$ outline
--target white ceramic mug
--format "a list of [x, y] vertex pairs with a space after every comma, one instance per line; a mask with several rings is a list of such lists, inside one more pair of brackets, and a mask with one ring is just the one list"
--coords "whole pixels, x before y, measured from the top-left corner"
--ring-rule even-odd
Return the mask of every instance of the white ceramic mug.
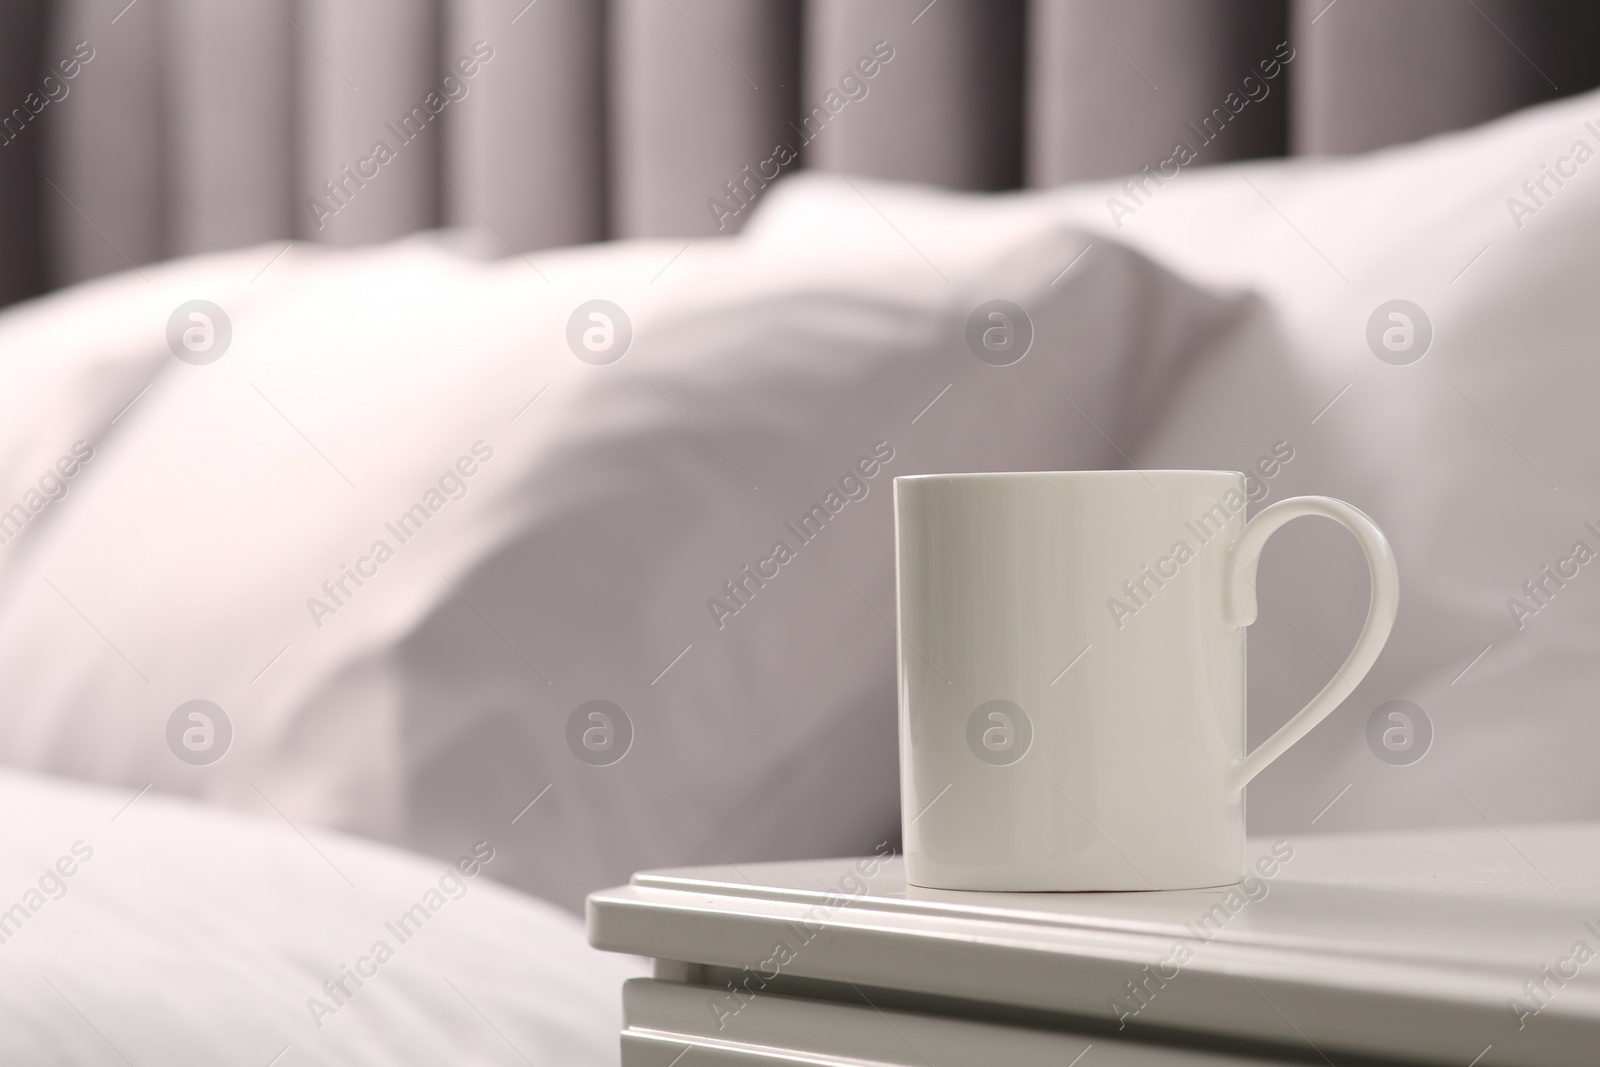
[[[947, 889], [1030, 891], [1182, 889], [1232, 884], [1244, 875], [1244, 785], [1343, 702], [1372, 665], [1389, 635], [1398, 605], [1398, 577], [1392, 551], [1377, 525], [1351, 505], [1327, 497], [1298, 497], [1268, 506], [1247, 523], [1245, 475], [1218, 471], [1095, 471], [913, 476], [895, 478], [903, 830], [907, 877], [913, 885]], [[1370, 607], [1354, 649], [1320, 693], [1256, 750], [1246, 754], [1245, 627], [1256, 619], [1255, 569], [1264, 543], [1282, 524], [1306, 514], [1331, 518], [1351, 530], [1366, 555], [1371, 577]]]

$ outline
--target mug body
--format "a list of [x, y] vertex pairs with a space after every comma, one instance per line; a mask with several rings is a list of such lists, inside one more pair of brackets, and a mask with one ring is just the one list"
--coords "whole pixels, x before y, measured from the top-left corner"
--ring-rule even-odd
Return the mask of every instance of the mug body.
[[1231, 884], [1243, 876], [1243, 799], [1227, 786], [1227, 770], [1245, 752], [1245, 631], [1224, 621], [1224, 576], [1247, 517], [1244, 475], [1211, 471], [1109, 471], [915, 476], [895, 479], [902, 812], [907, 875], [911, 884], [942, 889], [1034, 891], [1182, 889]]

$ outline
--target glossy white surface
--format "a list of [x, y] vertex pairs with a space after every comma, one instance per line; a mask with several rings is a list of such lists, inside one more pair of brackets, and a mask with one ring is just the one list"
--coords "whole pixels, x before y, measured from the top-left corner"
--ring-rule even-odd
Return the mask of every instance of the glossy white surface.
[[[1247, 487], [1242, 473], [1212, 471], [1102, 471], [918, 476], [895, 479], [903, 832], [909, 881], [928, 887], [1011, 891], [1179, 889], [1234, 883], [1244, 873], [1242, 786], [1340, 704], [1370, 667], [1390, 632], [1399, 596], [1393, 556], [1376, 525], [1349, 504], [1317, 496], [1277, 502], [1246, 525]], [[1371, 567], [1371, 608], [1351, 656], [1323, 690], [1255, 753], [1245, 757], [1244, 627], [1255, 618], [1254, 567], [1268, 535], [1302, 514], [1333, 518], [1355, 533]]]
[[[1045, 1013], [1036, 1025], [1082, 1033], [1097, 1043], [1083, 1067], [1109, 1042], [1150, 1037], [1256, 1043], [1299, 1062], [1345, 1062], [1356, 1053], [1390, 1062], [1487, 1067], [1592, 1066], [1600, 1045], [1600, 957], [1573, 967], [1574, 944], [1600, 950], [1600, 824], [1298, 837], [1284, 843], [1293, 854], [1257, 885], [1160, 893], [1000, 894], [931, 890], [908, 885], [898, 860], [860, 868], [844, 859], [640, 873], [626, 886], [590, 896], [589, 933], [596, 947], [759, 973], [780, 941], [795, 948], [781, 975], [873, 990], [897, 990], [935, 1014], [958, 1002], [975, 1018], [1005, 1019], [1015, 1008]], [[1130, 1018], [1120, 1019], [1115, 1003], [1136, 1007], [1127, 983], [1147, 981], [1181, 942], [1193, 953]], [[1518, 1019], [1510, 1004], [1538, 1007], [1525, 990], [1528, 982], [1544, 982], [1548, 991], [1537, 1013]], [[728, 994], [720, 980], [697, 990], [704, 1016]], [[1252, 838], [1245, 851], [1253, 864], [1284, 845]], [[1563, 967], [1577, 974], [1554, 985], [1542, 969]]]
[[[625, 1029], [622, 1034], [622, 1067], [745, 1067], [805, 1064], [849, 1067], [1051, 1067], [1129, 1067], [1239, 1067], [1238, 1057], [1158, 1044], [1112, 1041], [1099, 1034], [1083, 1035], [879, 1007], [863, 993], [854, 1004], [768, 993], [749, 1000], [732, 1023], [720, 1028], [707, 1008], [705, 987], [648, 979], [633, 979], [624, 988]], [[1250, 1067], [1270, 1067], [1302, 1060], [1251, 1059]]]

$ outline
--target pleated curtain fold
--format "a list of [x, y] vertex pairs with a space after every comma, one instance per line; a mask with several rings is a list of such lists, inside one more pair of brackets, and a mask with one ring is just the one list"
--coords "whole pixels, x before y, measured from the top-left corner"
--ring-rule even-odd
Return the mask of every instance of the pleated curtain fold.
[[1499, 0], [835, 0], [100, 0], [6, 0], [0, 25], [0, 302], [171, 256], [290, 239], [358, 245], [446, 224], [476, 230], [488, 252], [502, 254], [613, 237], [698, 237], [736, 232], [771, 181], [799, 167], [975, 191], [1113, 177], [1162, 165], [1184, 143], [1199, 166], [1260, 156], [1359, 152], [1466, 125], [1600, 81], [1600, 57], [1584, 46], [1600, 26], [1600, 9], [1572, 0], [1535, 5]]

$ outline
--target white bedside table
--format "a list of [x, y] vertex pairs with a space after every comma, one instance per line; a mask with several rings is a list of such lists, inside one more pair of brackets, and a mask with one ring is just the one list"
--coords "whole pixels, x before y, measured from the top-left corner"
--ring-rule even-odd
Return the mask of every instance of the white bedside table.
[[[1167, 893], [1060, 894], [951, 893], [906, 886], [898, 859], [829, 860], [643, 872], [628, 885], [589, 897], [589, 938], [597, 947], [658, 959], [656, 976], [626, 986], [622, 1047], [625, 1067], [814, 1064], [1210, 1067], [1231, 1064], [1447, 1064], [1456, 1067], [1600, 1065], [1600, 824], [1301, 838], [1276, 845], [1277, 856], [1242, 888]], [[1274, 858], [1274, 842], [1252, 839], [1246, 856]]]

